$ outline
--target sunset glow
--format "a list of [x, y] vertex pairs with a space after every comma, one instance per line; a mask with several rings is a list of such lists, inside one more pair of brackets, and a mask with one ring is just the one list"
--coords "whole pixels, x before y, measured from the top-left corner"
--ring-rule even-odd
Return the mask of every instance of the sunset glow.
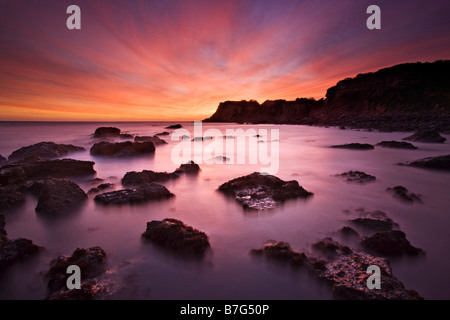
[[[299, 97], [324, 98], [327, 89], [341, 79], [403, 62], [430, 61], [450, 58], [450, 21], [448, 17], [450, 6], [449, 1], [376, 1], [382, 10], [382, 30], [370, 30], [366, 29], [366, 9], [372, 1], [264, 1], [260, 0], [226, 1], [150, 1], [94, 0], [49, 1], [1, 0], [0, 5], [0, 120], [96, 121], [197, 120], [206, 118], [214, 112], [221, 101], [230, 100], [255, 99], [262, 102], [268, 99], [295, 99]], [[81, 9], [82, 30], [67, 30], [66, 25], [66, 7], [76, 3]]]

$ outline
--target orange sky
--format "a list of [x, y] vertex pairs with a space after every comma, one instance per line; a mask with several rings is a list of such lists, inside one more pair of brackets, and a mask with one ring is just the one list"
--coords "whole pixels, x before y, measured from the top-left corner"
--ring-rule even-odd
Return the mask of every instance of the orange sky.
[[[365, 24], [368, 15], [364, 12], [370, 1], [315, 1], [266, 1], [262, 0], [222, 1], [143, 1], [107, 0], [48, 1], [3, 0], [0, 9], [0, 120], [98, 121], [195, 120], [207, 118], [214, 112], [221, 101], [230, 100], [255, 99], [262, 103], [268, 99], [283, 99], [292, 100], [298, 97], [323, 98], [327, 89], [343, 78], [404, 62], [431, 61], [450, 58], [450, 24], [447, 16], [450, 6], [448, 1], [391, 1], [377, 1], [382, 10], [382, 30], [369, 31]], [[71, 4], [79, 4], [82, 14], [82, 30], [67, 30], [65, 9]]]

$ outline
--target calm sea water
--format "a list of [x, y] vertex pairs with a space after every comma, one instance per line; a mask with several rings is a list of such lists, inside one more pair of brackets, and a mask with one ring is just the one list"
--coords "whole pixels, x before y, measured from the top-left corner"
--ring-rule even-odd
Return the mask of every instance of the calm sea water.
[[[261, 164], [201, 164], [201, 173], [195, 177], [186, 176], [164, 184], [176, 197], [170, 200], [133, 206], [106, 207], [95, 204], [92, 196], [78, 212], [58, 219], [47, 219], [35, 214], [36, 199], [29, 196], [24, 207], [5, 213], [9, 238], [25, 237], [46, 248], [43, 253], [26, 262], [16, 265], [0, 276], [0, 299], [43, 299], [46, 294], [42, 274], [48, 267], [50, 260], [60, 254], [70, 255], [78, 247], [101, 246], [108, 254], [108, 278], [117, 299], [332, 299], [330, 288], [306, 273], [250, 256], [249, 249], [261, 247], [267, 239], [288, 241], [295, 251], [310, 251], [311, 244], [349, 224], [347, 220], [355, 217], [343, 211], [363, 207], [367, 210], [383, 210], [398, 224], [412, 244], [425, 250], [426, 257], [390, 259], [393, 272], [409, 289], [414, 289], [427, 299], [450, 299], [450, 259], [448, 255], [450, 240], [450, 208], [449, 204], [450, 174], [400, 166], [395, 164], [430, 156], [450, 154], [450, 144], [429, 144], [415, 143], [420, 150], [401, 150], [380, 148], [370, 151], [359, 151], [331, 149], [330, 145], [354, 142], [375, 144], [384, 140], [399, 140], [409, 134], [400, 132], [385, 133], [303, 126], [268, 125], [204, 124], [202, 129], [216, 128], [225, 134], [226, 129], [275, 129], [279, 131], [279, 169], [276, 175], [284, 180], [297, 180], [305, 189], [314, 193], [314, 197], [308, 200], [292, 200], [270, 211], [256, 212], [245, 211], [232, 199], [225, 197], [216, 190], [225, 181], [260, 170]], [[110, 159], [91, 157], [89, 149], [95, 141], [91, 135], [98, 126], [117, 126], [125, 132], [137, 135], [152, 135], [165, 130], [166, 123], [5, 123], [0, 123], [0, 155], [7, 156], [18, 148], [42, 141], [73, 144], [85, 147], [86, 151], [73, 154], [69, 158], [95, 161], [96, 176], [114, 184], [117, 191], [122, 188], [120, 181], [125, 172], [147, 170], [171, 172], [179, 166], [172, 161], [171, 152], [179, 143], [170, 141], [170, 136], [161, 137], [170, 144], [157, 147], [155, 155], [133, 159]], [[147, 221], [169, 218], [178, 219], [206, 233], [210, 239], [212, 252], [202, 260], [186, 260], [141, 240]], [[423, 204], [408, 205], [392, 197], [385, 189], [401, 184], [411, 191], [422, 195]], [[377, 176], [376, 182], [365, 185], [347, 183], [332, 175], [351, 170], [359, 170]], [[75, 179], [86, 192], [94, 185], [87, 179]], [[184, 127], [193, 133], [193, 123], [183, 123]], [[260, 142], [269, 144], [270, 137], [262, 135]], [[205, 147], [212, 142], [194, 142]]]

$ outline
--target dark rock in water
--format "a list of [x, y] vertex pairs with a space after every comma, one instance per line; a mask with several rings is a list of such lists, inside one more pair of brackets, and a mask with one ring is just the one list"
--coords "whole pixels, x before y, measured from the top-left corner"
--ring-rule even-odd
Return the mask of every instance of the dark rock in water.
[[[93, 298], [96, 292], [95, 285], [97, 282], [94, 278], [105, 272], [106, 252], [99, 246], [86, 249], [77, 248], [70, 257], [65, 256], [61, 256], [51, 261], [50, 268], [46, 274], [48, 281], [47, 285], [49, 294], [49, 299], [64, 299], [64, 297], [75, 299], [78, 297]], [[66, 284], [68, 278], [71, 274], [67, 274], [67, 268], [71, 265], [75, 265], [79, 267], [81, 272], [81, 283], [87, 285], [83, 290], [83, 285], [81, 291], [77, 289], [72, 290], [68, 290]], [[71, 293], [68, 291], [78, 291], [78, 293]]]
[[433, 143], [444, 143], [447, 139], [441, 136], [438, 131], [434, 130], [421, 130], [410, 136], [403, 138], [403, 140], [416, 141], [420, 142]]
[[135, 142], [127, 141], [125, 142], [112, 143], [108, 142], [100, 142], [93, 145], [90, 151], [91, 155], [98, 156], [128, 157], [147, 154], [152, 154], [155, 152], [155, 148], [154, 144], [150, 141], [144, 142]]
[[282, 241], [268, 240], [261, 249], [253, 249], [249, 252], [253, 255], [262, 255], [268, 258], [273, 259], [284, 261], [287, 261], [293, 264], [298, 265], [302, 265], [307, 261], [307, 257], [304, 253], [300, 253], [294, 252], [288, 243]]
[[194, 141], [202, 141], [207, 140], [211, 140], [214, 138], [211, 136], [206, 136], [204, 137], [195, 137], [191, 140]]
[[133, 135], [129, 134], [120, 134], [119, 137], [121, 139], [132, 139], [134, 138]]
[[[413, 290], [406, 290], [404, 286], [398, 279], [393, 276], [388, 260], [384, 258], [378, 258], [364, 253], [358, 252], [346, 246], [340, 244], [330, 238], [326, 238], [314, 244], [313, 247], [326, 253], [332, 252], [334, 253], [325, 260], [299, 253], [292, 250], [288, 243], [270, 240], [260, 249], [255, 249], [251, 250], [251, 254], [256, 255], [262, 255], [269, 259], [273, 259], [289, 263], [295, 267], [301, 267], [305, 268], [314, 274], [317, 278], [325, 280], [331, 287], [335, 296], [340, 299], [359, 300], [415, 300], [422, 299], [418, 293]], [[368, 289], [367, 282], [369, 275], [366, 268], [371, 265], [375, 265], [379, 267], [381, 271], [381, 289], [377, 290]]]
[[377, 146], [379, 146], [387, 148], [407, 149], [412, 149], [410, 150], [418, 149], [417, 147], [412, 144], [407, 142], [389, 141], [383, 141], [377, 144]]
[[142, 235], [142, 237], [151, 241], [154, 243], [172, 250], [189, 254], [198, 255], [203, 255], [211, 247], [207, 236], [205, 233], [186, 225], [181, 221], [169, 218], [161, 221], [154, 221], [148, 222], [146, 230]]
[[360, 171], [351, 171], [340, 174], [335, 175], [338, 177], [345, 177], [347, 182], [354, 182], [362, 184], [375, 181], [376, 177], [365, 173]]
[[149, 170], [144, 170], [140, 172], [127, 172], [121, 181], [124, 186], [135, 186], [142, 185], [154, 182], [165, 182], [170, 180], [179, 178], [181, 174], [196, 174], [200, 171], [200, 167], [193, 161], [189, 161], [185, 164], [183, 164], [172, 173], [162, 172], [156, 172]]
[[4, 215], [0, 215], [0, 247], [4, 244], [6, 244], [7, 240], [7, 233], [5, 229], [5, 219]]
[[13, 187], [1, 187], [0, 185], [0, 211], [7, 210], [25, 203], [25, 199], [24, 195], [15, 188]]
[[64, 287], [57, 291], [50, 294], [45, 300], [93, 300], [99, 298], [97, 297], [106, 296], [109, 294], [109, 290], [108, 286], [104, 286], [95, 279], [89, 279], [81, 283], [81, 288], [77, 289], [69, 290]]
[[169, 180], [178, 178], [180, 176], [174, 173], [160, 172], [156, 172], [149, 170], [144, 170], [140, 172], [127, 172], [121, 181], [124, 186], [137, 186], [151, 183], [156, 182], [165, 182]]
[[221, 185], [218, 190], [224, 194], [232, 196], [245, 208], [261, 210], [271, 209], [288, 199], [301, 198], [307, 198], [313, 195], [312, 193], [305, 190], [295, 180], [289, 181], [284, 181], [272, 175], [266, 175], [255, 172], [249, 175], [237, 178], [229, 181]]
[[359, 237], [359, 233], [352, 228], [347, 226], [343, 226], [338, 232], [342, 234], [343, 236], [350, 237]]
[[370, 150], [374, 149], [374, 146], [369, 144], [353, 143], [349, 143], [351, 144], [335, 145], [330, 147], [333, 148], [338, 148], [356, 150]]
[[178, 129], [182, 128], [182, 125], [180, 124], [174, 124], [176, 125], [171, 125], [166, 127], [165, 129]]
[[174, 173], [177, 174], [198, 174], [200, 171], [201, 170], [198, 164], [197, 164], [193, 161], [189, 161], [185, 164], [181, 164], [179, 168], [176, 169]]
[[72, 145], [61, 144], [57, 144], [53, 142], [41, 142], [33, 145], [21, 148], [13, 152], [9, 157], [9, 162], [15, 162], [29, 158], [39, 157], [43, 159], [48, 159], [62, 157], [72, 152], [82, 151], [86, 149], [85, 148]]
[[134, 139], [135, 142], [149, 142], [147, 141], [153, 142], [154, 146], [159, 145], [166, 144], [168, 143], [164, 140], [155, 135], [156, 136], [136, 136]]
[[7, 235], [5, 228], [5, 217], [2, 215], [0, 215], [0, 271], [4, 270], [3, 269], [23, 260], [37, 253], [37, 252], [43, 248], [36, 245], [30, 240], [22, 238], [17, 239], [13, 240], [8, 240]]
[[68, 177], [74, 177], [92, 175], [97, 172], [93, 169], [94, 162], [69, 159], [53, 160], [49, 160], [37, 159], [39, 160], [27, 161], [22, 161], [2, 167], [0, 171], [0, 184], [4, 185], [11, 184], [16, 184], [25, 182], [25, 180], [42, 178], [47, 177], [61, 178]]
[[387, 192], [391, 192], [395, 198], [397, 198], [405, 202], [412, 203], [417, 202], [422, 203], [421, 196], [417, 194], [408, 192], [408, 191], [409, 190], [402, 186], [397, 186], [395, 187], [386, 189]]
[[48, 214], [63, 214], [72, 211], [84, 203], [87, 198], [86, 194], [78, 185], [71, 181], [66, 179], [46, 178], [48, 179], [41, 180], [34, 182], [30, 189], [31, 192], [38, 197], [38, 203], [35, 209], [37, 213]]
[[110, 183], [103, 183], [96, 187], [92, 188], [88, 191], [88, 194], [100, 193], [99, 192], [104, 190], [113, 188], [114, 186], [114, 184]]
[[121, 132], [122, 131], [118, 128], [114, 127], [100, 127], [96, 129], [94, 133], [94, 138], [113, 137], [119, 137]]
[[158, 133], [154, 136], [166, 136], [171, 134], [168, 132], [160, 132], [162, 133]]
[[7, 159], [5, 158], [1, 155], [0, 156], [0, 167], [7, 163]]
[[396, 256], [404, 254], [412, 255], [416, 255], [423, 252], [423, 250], [419, 248], [413, 247], [410, 243], [406, 238], [405, 233], [399, 230], [392, 230], [386, 231], [379, 232], [374, 235], [369, 237], [365, 237], [361, 240], [361, 244], [365, 247], [378, 253], [379, 254], [389, 256]]
[[407, 166], [417, 167], [421, 168], [430, 169], [441, 170], [450, 171], [450, 155], [443, 155], [445, 156], [430, 157], [424, 158], [406, 163]]
[[393, 227], [397, 227], [397, 224], [394, 223], [392, 219], [387, 216], [385, 212], [379, 211], [375, 211], [371, 212], [361, 211], [360, 213], [360, 217], [355, 219], [351, 220], [350, 221], [358, 225], [376, 230], [392, 230]]
[[170, 198], [174, 196], [167, 188], [159, 184], [151, 183], [140, 186], [136, 188], [124, 189], [122, 190], [109, 192], [97, 195], [93, 200], [97, 202], [106, 205], [134, 204], [139, 203]]

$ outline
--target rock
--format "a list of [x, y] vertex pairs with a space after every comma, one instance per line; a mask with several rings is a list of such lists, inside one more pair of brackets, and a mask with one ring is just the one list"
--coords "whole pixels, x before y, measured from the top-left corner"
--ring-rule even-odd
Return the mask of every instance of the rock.
[[124, 186], [137, 186], [146, 184], [154, 182], [165, 182], [170, 180], [179, 178], [181, 174], [196, 174], [200, 171], [200, 167], [193, 161], [189, 161], [185, 164], [183, 164], [172, 173], [162, 172], [156, 172], [149, 170], [144, 170], [140, 172], [127, 172], [121, 181]]
[[151, 241], [156, 244], [175, 251], [195, 255], [204, 255], [206, 251], [211, 247], [206, 234], [191, 227], [186, 225], [181, 221], [169, 218], [161, 221], [154, 221], [148, 222], [146, 230], [142, 235], [142, 237]]
[[133, 188], [116, 191], [109, 192], [97, 195], [93, 200], [97, 202], [106, 205], [134, 204], [139, 203], [170, 198], [174, 196], [167, 188], [161, 185], [154, 183], [143, 185], [136, 188]]
[[407, 142], [389, 141], [383, 141], [377, 144], [377, 146], [380, 146], [386, 148], [408, 149], [415, 150], [413, 149], [418, 149], [417, 147], [412, 144]]
[[99, 192], [104, 190], [113, 188], [114, 186], [114, 184], [110, 183], [103, 183], [96, 187], [92, 188], [88, 191], [88, 194], [92, 194], [99, 193]]
[[392, 256], [396, 256], [404, 254], [412, 255], [416, 255], [423, 252], [423, 250], [419, 248], [413, 247], [410, 243], [406, 238], [405, 233], [399, 230], [391, 230], [389, 231], [385, 231], [379, 232], [369, 237], [365, 237], [361, 240], [361, 244], [366, 248], [374, 251], [381, 255]]
[[121, 181], [124, 186], [136, 186], [143, 185], [155, 182], [165, 182], [169, 180], [178, 178], [180, 176], [174, 173], [160, 172], [156, 172], [149, 170], [144, 170], [140, 172], [127, 172]]
[[162, 133], [157, 133], [156, 136], [166, 136], [171, 134], [168, 132], [160, 132]]
[[350, 221], [358, 225], [368, 228], [376, 230], [392, 230], [392, 228], [397, 226], [392, 219], [387, 216], [385, 212], [379, 211], [378, 210], [372, 212], [360, 211], [360, 217], [355, 219], [351, 220]]
[[0, 271], [2, 271], [6, 268], [18, 262], [22, 261], [35, 254], [43, 248], [36, 245], [30, 240], [22, 238], [11, 240], [7, 240], [7, 233], [5, 229], [5, 217], [2, 215], [0, 215]]
[[200, 168], [198, 164], [197, 164], [193, 161], [189, 161], [185, 164], [181, 164], [180, 167], [175, 170], [174, 173], [179, 175], [182, 174], [194, 174], [194, 175], [199, 173], [201, 169]]
[[335, 145], [330, 147], [333, 148], [338, 148], [356, 150], [370, 150], [374, 149], [374, 146], [369, 144], [353, 143], [349, 143], [351, 144]]
[[93, 168], [94, 162], [69, 159], [53, 160], [48, 160], [38, 159], [40, 160], [18, 162], [14, 164], [7, 165], [1, 168], [0, 173], [0, 184], [4, 185], [11, 184], [16, 184], [25, 182], [25, 180], [49, 177], [57, 178], [86, 176], [95, 174], [96, 172]]
[[424, 158], [410, 162], [407, 162], [406, 165], [409, 166], [423, 168], [428, 169], [441, 170], [450, 171], [450, 155], [443, 155], [445, 156], [430, 157]]
[[25, 199], [24, 195], [15, 188], [13, 187], [1, 187], [0, 185], [0, 211], [8, 210], [14, 207], [21, 205], [25, 203]]
[[49, 214], [53, 215], [58, 214], [63, 214], [72, 211], [82, 205], [87, 198], [85, 193], [78, 185], [71, 181], [66, 179], [46, 178], [48, 179], [41, 180], [34, 182], [30, 189], [31, 192], [38, 197], [38, 202], [35, 211], [41, 214]]
[[347, 183], [348, 182], [354, 182], [358, 183], [363, 184], [375, 181], [376, 177], [365, 173], [360, 171], [350, 171], [341, 174], [337, 174], [336, 176], [346, 178]]
[[93, 145], [90, 151], [91, 155], [98, 156], [128, 157], [140, 155], [151, 154], [155, 153], [155, 147], [153, 143], [149, 141], [147, 142], [135, 142], [127, 141], [125, 142], [112, 143], [108, 142], [100, 142]]
[[114, 127], [100, 127], [96, 129], [94, 133], [94, 138], [115, 137], [119, 137], [121, 132], [122, 131], [118, 128]]
[[5, 229], [5, 219], [4, 215], [0, 215], [0, 247], [5, 244], [6, 244], [7, 240], [7, 233]]
[[255, 172], [249, 175], [237, 178], [229, 181], [221, 185], [218, 190], [227, 195], [232, 196], [245, 208], [260, 210], [265, 210], [274, 208], [277, 205], [289, 199], [300, 198], [307, 198], [313, 195], [312, 193], [305, 190], [295, 180], [289, 181], [284, 181], [272, 175], [266, 175]]
[[392, 193], [394, 197], [399, 199], [405, 202], [411, 203], [415, 202], [422, 203], [421, 196], [417, 194], [408, 192], [408, 191], [409, 190], [402, 186], [398, 186], [391, 188], [387, 188], [386, 191]]
[[[348, 247], [340, 244], [330, 238], [326, 238], [313, 244], [314, 249], [327, 253], [327, 259], [325, 260], [311, 256], [307, 256], [305, 253], [293, 251], [288, 243], [271, 240], [267, 241], [263, 248], [251, 250], [251, 254], [257, 255], [291, 264], [293, 266], [307, 269], [319, 279], [325, 280], [331, 287], [335, 296], [340, 299], [361, 300], [413, 300], [422, 299], [418, 293], [412, 290], [406, 290], [404, 286], [398, 279], [393, 276], [388, 260], [371, 256], [367, 254], [355, 251]], [[366, 272], [369, 265], [375, 265], [379, 267], [381, 271], [381, 290], [372, 290], [367, 288], [367, 280], [370, 275]], [[332, 255], [328, 255], [331, 251]]]
[[164, 140], [155, 135], [156, 136], [136, 136], [134, 139], [135, 142], [149, 142], [147, 141], [153, 142], [154, 146], [159, 145], [166, 144], [168, 143]]
[[348, 237], [359, 237], [359, 233], [352, 228], [347, 226], [343, 226], [338, 232], [342, 234], [343, 236]]
[[90, 279], [82, 282], [80, 289], [69, 290], [64, 287], [57, 291], [50, 294], [45, 300], [93, 300], [99, 297], [105, 296], [109, 295], [109, 287], [102, 284], [97, 281], [97, 279]]
[[420, 130], [413, 135], [403, 138], [403, 140], [415, 141], [419, 142], [432, 143], [444, 143], [447, 139], [441, 136], [438, 131], [434, 130]]
[[214, 138], [211, 136], [207, 136], [203, 137], [195, 137], [190, 141], [202, 141], [207, 140], [211, 140]]
[[44, 159], [49, 159], [61, 157], [65, 156], [70, 153], [85, 150], [85, 148], [72, 145], [61, 144], [57, 144], [53, 142], [41, 142], [25, 147], [21, 148], [13, 152], [9, 157], [9, 162], [15, 162], [23, 160], [30, 158], [38, 157]]
[[[77, 248], [70, 257], [64, 256], [60, 256], [51, 261], [49, 269], [46, 274], [48, 281], [47, 285], [50, 299], [61, 298], [67, 295], [69, 297], [74, 298], [65, 285], [70, 274], [67, 274], [67, 268], [71, 265], [75, 265], [79, 267], [81, 272], [81, 283], [89, 286], [80, 291], [76, 290], [69, 290], [72, 291], [78, 291], [78, 293], [74, 293], [75, 297], [80, 296], [91, 298], [95, 297], [90, 293], [96, 293], [95, 287], [96, 281], [93, 279], [105, 272], [106, 252], [100, 247], [96, 246], [88, 249], [81, 248]], [[52, 297], [52, 293], [60, 292], [58, 294]], [[93, 282], [89, 282], [89, 280], [94, 280]]]
[[0, 167], [7, 163], [7, 159], [5, 158], [1, 155], [0, 156]]
[[134, 138], [133, 135], [129, 134], [122, 134], [122, 132], [119, 136], [120, 139], [132, 139]]
[[182, 128], [182, 125], [180, 124], [174, 124], [176, 125], [171, 125], [166, 127], [165, 129], [178, 129]]

